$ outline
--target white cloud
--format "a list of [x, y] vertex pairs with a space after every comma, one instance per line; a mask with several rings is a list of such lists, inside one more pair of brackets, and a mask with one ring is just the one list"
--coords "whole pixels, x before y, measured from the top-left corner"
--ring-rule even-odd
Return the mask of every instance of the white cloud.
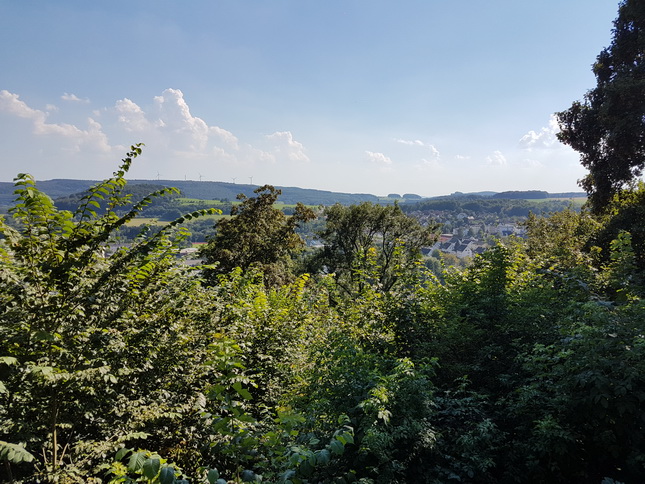
[[382, 153], [377, 152], [365, 151], [368, 157], [369, 161], [382, 165], [390, 165], [392, 164], [392, 160], [384, 154]]
[[200, 118], [192, 116], [188, 105], [184, 99], [183, 94], [181, 90], [169, 88], [163, 91], [162, 96], [156, 96], [153, 100], [155, 105], [154, 109], [157, 116], [156, 125], [160, 127], [162, 132], [172, 136], [177, 141], [181, 140], [183, 144], [193, 151], [205, 151], [208, 142], [209, 128], [206, 122]]
[[306, 162], [310, 161], [308, 156], [305, 153], [304, 145], [294, 140], [291, 132], [287, 131], [280, 132], [276, 132], [265, 137], [274, 144], [273, 149], [277, 155], [285, 155], [290, 161], [301, 161]]
[[440, 157], [440, 153], [434, 145], [429, 143], [425, 143], [422, 141], [417, 139], [415, 140], [406, 140], [397, 138], [395, 141], [400, 144], [408, 146], [419, 147], [424, 148], [430, 151], [430, 159], [437, 159]]
[[25, 103], [19, 99], [19, 95], [11, 93], [3, 89], [0, 93], [0, 110], [4, 111], [22, 118], [35, 120], [40, 119], [43, 123], [46, 116], [44, 112], [31, 108]]
[[183, 156], [198, 157], [211, 156], [231, 162], [235, 157], [228, 149], [235, 151], [239, 150], [238, 139], [230, 132], [217, 126], [210, 126], [202, 119], [192, 115], [181, 90], [175, 89], [165, 89], [161, 95], [153, 98], [153, 105], [150, 113], [146, 113], [140, 106], [131, 100], [126, 98], [117, 101], [114, 108], [118, 118], [119, 125], [128, 132], [135, 133], [142, 139], [147, 140], [149, 144], [153, 144]]
[[62, 138], [71, 143], [71, 148], [66, 148], [75, 151], [80, 151], [82, 146], [96, 151], [107, 152], [111, 150], [107, 136], [103, 133], [101, 125], [91, 118], [88, 118], [88, 129], [81, 129], [74, 125], [63, 123], [46, 123], [47, 113], [30, 107], [27, 104], [20, 100], [18, 95], [2, 90], [0, 93], [0, 110], [32, 121], [33, 125], [33, 132], [37, 135], [56, 137]]
[[64, 93], [61, 97], [62, 100], [72, 102], [88, 103], [90, 102], [88, 98], [86, 98], [82, 99], [75, 95], [76, 94]]
[[559, 131], [559, 127], [555, 115], [551, 115], [547, 126], [541, 128], [538, 132], [531, 130], [519, 140], [520, 147], [527, 150], [531, 150], [535, 148], [539, 149], [550, 148], [554, 146], [558, 141], [556, 135]]
[[506, 157], [499, 151], [494, 151], [491, 155], [486, 158], [486, 163], [487, 165], [496, 166], [505, 166], [507, 163]]
[[233, 148], [238, 150], [238, 141], [237, 137], [230, 132], [217, 126], [209, 127], [210, 134], [211, 133], [218, 137]]
[[459, 155], [459, 154], [455, 156], [455, 158], [456, 160], [463, 161], [471, 159], [471, 156], [467, 155]]
[[427, 146], [420, 140], [413, 140], [395, 139], [396, 142], [402, 144], [410, 146], [422, 146], [420, 147]]
[[[209, 123], [192, 113], [182, 91], [175, 89], [166, 89], [159, 96], [149, 98], [148, 102], [137, 102], [132, 99], [120, 98], [110, 108], [81, 104], [73, 107], [64, 102], [56, 114], [56, 123], [49, 121], [54, 108], [36, 109], [25, 102], [17, 95], [5, 90], [0, 90], [0, 114], [10, 122], [12, 117], [18, 133], [22, 132], [35, 152], [31, 155], [30, 166], [40, 165], [34, 173], [52, 172], [51, 166], [68, 167], [68, 172], [56, 171], [55, 176], [81, 176], [87, 178], [103, 176], [106, 164], [118, 160], [131, 143], [145, 142], [144, 156], [134, 164], [130, 173], [132, 177], [149, 178], [160, 172], [164, 177], [197, 179], [199, 174], [211, 179], [225, 179], [254, 176], [256, 181], [279, 183], [274, 165], [277, 161], [290, 163], [292, 177], [309, 175], [317, 167], [311, 167], [307, 150], [290, 131], [285, 130], [243, 141], [226, 129]], [[69, 121], [77, 118], [79, 109], [86, 111], [85, 121]], [[11, 175], [19, 168], [2, 166]], [[102, 156], [85, 157], [85, 153]], [[3, 153], [10, 151], [6, 145]], [[25, 122], [15, 123], [16, 118]], [[116, 139], [118, 144], [109, 144]], [[89, 158], [97, 163], [88, 163]]]
[[123, 126], [126, 131], [131, 132], [141, 133], [151, 128], [151, 124], [147, 119], [145, 114], [141, 108], [135, 103], [129, 99], [125, 98], [116, 102], [115, 108], [118, 115], [118, 122]]

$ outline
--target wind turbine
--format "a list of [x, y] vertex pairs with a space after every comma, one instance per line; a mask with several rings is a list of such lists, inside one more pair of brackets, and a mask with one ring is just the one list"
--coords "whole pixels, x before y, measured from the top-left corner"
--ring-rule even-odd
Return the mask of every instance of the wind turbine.
[[197, 172], [199, 173], [199, 181], [201, 182], [203, 177], [201, 173]]
[[160, 174], [158, 170], [157, 172], [157, 178], [158, 182], [160, 178]]
[[236, 182], [236, 178], [238, 177], [232, 177], [233, 183], [234, 185]]
[[250, 184], [253, 185], [253, 176], [251, 176], [249, 178], [250, 180]]

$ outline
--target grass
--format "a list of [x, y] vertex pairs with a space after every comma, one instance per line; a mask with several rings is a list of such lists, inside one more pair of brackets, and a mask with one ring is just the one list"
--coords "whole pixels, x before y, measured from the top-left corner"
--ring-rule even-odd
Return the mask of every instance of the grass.
[[[143, 225], [160, 226], [164, 225], [168, 223], [168, 221], [161, 221], [157, 218], [143, 217], [138, 217], [126, 223], [127, 226], [139, 226]], [[217, 221], [223, 218], [230, 218], [230, 215], [220, 214], [214, 215], [206, 215], [199, 218], [199, 220], [206, 219]], [[190, 224], [190, 221], [186, 221], [185, 224]]]
[[544, 203], [552, 201], [559, 201], [570, 202], [574, 207], [579, 208], [586, 203], [587, 199], [586, 197], [573, 197], [571, 198], [553, 198], [531, 199], [526, 199], [527, 201], [537, 203]]
[[222, 205], [230, 205], [228, 204], [236, 205], [242, 203], [236, 200], [234, 201], [227, 201], [202, 199], [188, 198], [180, 198], [182, 197], [176, 199], [180, 205], [185, 206], [193, 205], [198, 205], [211, 204], [215, 207]]

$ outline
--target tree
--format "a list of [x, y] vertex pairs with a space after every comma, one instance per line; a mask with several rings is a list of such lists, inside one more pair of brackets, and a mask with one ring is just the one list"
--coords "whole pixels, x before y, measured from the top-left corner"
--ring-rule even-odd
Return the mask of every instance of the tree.
[[373, 274], [375, 283], [379, 284], [383, 290], [388, 291], [403, 273], [410, 270], [419, 260], [421, 247], [433, 244], [436, 240], [437, 225], [422, 226], [419, 221], [404, 214], [398, 205], [382, 206], [366, 202], [358, 205], [344, 206], [337, 204], [326, 209], [326, 228], [317, 234], [324, 242], [324, 247], [314, 258], [314, 263], [331, 273], [335, 273], [338, 284], [350, 293], [355, 282], [363, 280], [368, 273]]
[[602, 212], [612, 196], [640, 176], [645, 165], [645, 3], [638, 0], [623, 0], [619, 6], [618, 16], [614, 23], [612, 43], [599, 54], [593, 68], [597, 81], [597, 86], [586, 93], [584, 102], [577, 101], [567, 110], [556, 114], [560, 127], [559, 139], [580, 153], [582, 165], [590, 171], [579, 183], [587, 191], [592, 210], [596, 213]]
[[270, 185], [265, 185], [253, 191], [259, 196], [250, 198], [240, 193], [237, 198], [242, 204], [231, 207], [232, 218], [220, 220], [216, 225], [216, 233], [200, 252], [208, 264], [217, 264], [217, 266], [206, 271], [206, 276], [212, 283], [218, 274], [227, 274], [237, 267], [245, 271], [253, 265], [264, 272], [265, 282], [269, 285], [281, 284], [291, 277], [290, 268], [293, 256], [304, 248], [304, 241], [295, 231], [300, 223], [315, 219], [315, 213], [299, 202], [292, 216], [288, 217], [280, 210], [273, 207], [281, 191]]
[[[0, 482], [31, 473], [32, 482], [93, 482], [87, 476], [100, 460], [126, 442], [150, 437], [148, 442], [172, 446], [178, 435], [153, 425], [165, 419], [172, 429], [184, 414], [193, 412], [191, 403], [196, 396], [195, 381], [209, 353], [202, 343], [208, 336], [193, 337], [200, 320], [179, 313], [197, 286], [196, 279], [185, 274], [186, 269], [176, 265], [177, 227], [183, 220], [214, 211], [198, 211], [167, 224], [153, 236], [144, 233], [130, 247], [112, 251], [110, 246], [118, 229], [136, 217], [154, 198], [177, 190], [164, 188], [134, 204], [124, 199], [125, 175], [133, 159], [142, 152], [138, 145], [133, 147], [114, 176], [90, 189], [74, 213], [56, 209], [50, 198], [37, 189], [32, 176], [21, 174], [15, 179], [17, 202], [10, 212], [16, 227], [11, 227], [0, 217], [0, 457], [5, 465], [0, 471]], [[117, 214], [115, 208], [129, 207], [122, 216]], [[106, 210], [100, 215], [96, 212], [101, 206]]]

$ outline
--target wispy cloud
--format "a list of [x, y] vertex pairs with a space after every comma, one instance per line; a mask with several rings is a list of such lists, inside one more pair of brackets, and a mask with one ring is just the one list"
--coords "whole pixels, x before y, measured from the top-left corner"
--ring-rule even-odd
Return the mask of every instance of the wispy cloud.
[[410, 140], [398, 139], [398, 138], [394, 140], [398, 143], [410, 146], [420, 146], [422, 147], [427, 145], [420, 140]]
[[377, 152], [365, 151], [368, 157], [369, 161], [376, 163], [380, 165], [384, 165], [388, 166], [392, 164], [392, 160], [384, 154], [383, 153]]
[[400, 144], [408, 146], [423, 148], [424, 150], [428, 150], [430, 153], [429, 158], [433, 160], [439, 160], [440, 156], [439, 150], [433, 144], [427, 143], [417, 139], [415, 140], [408, 140], [396, 138], [395, 141]]
[[87, 98], [80, 98], [76, 95], [71, 93], [64, 93], [61, 97], [62, 100], [70, 102], [88, 103], [91, 101]]
[[492, 166], [504, 166], [508, 163], [507, 162], [506, 158], [501, 151], [494, 151], [491, 155], [487, 156], [486, 160], [486, 164]]

